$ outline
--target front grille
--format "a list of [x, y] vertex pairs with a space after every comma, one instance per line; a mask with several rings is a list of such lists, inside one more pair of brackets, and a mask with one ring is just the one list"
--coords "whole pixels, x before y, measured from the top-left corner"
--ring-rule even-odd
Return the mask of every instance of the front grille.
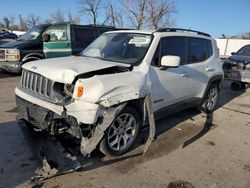
[[5, 61], [5, 50], [1, 49], [0, 50], [0, 61]]
[[25, 70], [23, 69], [22, 73], [21, 84], [22, 88], [23, 88], [28, 91], [33, 93], [34, 94], [38, 95], [43, 98], [52, 99], [53, 88], [54, 82], [51, 80], [39, 74]]

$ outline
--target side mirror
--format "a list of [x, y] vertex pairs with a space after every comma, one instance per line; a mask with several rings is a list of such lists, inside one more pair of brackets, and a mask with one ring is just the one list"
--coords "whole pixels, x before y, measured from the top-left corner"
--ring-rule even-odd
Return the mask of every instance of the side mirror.
[[235, 55], [237, 53], [233, 52], [232, 51], [231, 55]]
[[178, 67], [180, 64], [180, 57], [178, 56], [166, 55], [168, 56], [163, 56], [161, 59], [161, 66], [166, 67]]
[[50, 35], [48, 34], [43, 34], [42, 37], [43, 42], [49, 42], [50, 40]]

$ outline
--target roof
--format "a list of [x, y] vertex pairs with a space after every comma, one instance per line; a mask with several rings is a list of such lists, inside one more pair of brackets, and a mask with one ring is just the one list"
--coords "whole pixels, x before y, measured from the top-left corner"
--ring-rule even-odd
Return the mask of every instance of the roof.
[[180, 34], [184, 36], [195, 36], [212, 37], [209, 34], [202, 32], [194, 30], [178, 28], [161, 28], [157, 30], [126, 30], [128, 29], [124, 30], [111, 31], [113, 34], [113, 32], [120, 33], [118, 32], [127, 33], [132, 33], [145, 34], [162, 33], [172, 33], [170, 34], [176, 33]]

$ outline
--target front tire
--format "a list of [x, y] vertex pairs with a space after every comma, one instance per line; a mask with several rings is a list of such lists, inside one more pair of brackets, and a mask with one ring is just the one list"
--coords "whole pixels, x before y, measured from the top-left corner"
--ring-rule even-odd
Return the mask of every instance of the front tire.
[[139, 131], [140, 123], [140, 119], [137, 111], [133, 108], [129, 106], [125, 106], [123, 110], [120, 113], [113, 121], [107, 130], [100, 144], [100, 151], [106, 155], [111, 156], [118, 156], [123, 154], [129, 150], [133, 145], [137, 137]]
[[209, 113], [213, 112], [215, 110], [218, 98], [219, 92], [218, 86], [216, 84], [212, 84], [209, 89], [207, 93], [201, 106], [200, 105], [200, 110], [208, 114]]

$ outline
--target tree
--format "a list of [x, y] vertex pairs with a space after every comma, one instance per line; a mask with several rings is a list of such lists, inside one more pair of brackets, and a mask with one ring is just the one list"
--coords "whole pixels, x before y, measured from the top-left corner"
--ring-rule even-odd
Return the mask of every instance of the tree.
[[137, 29], [142, 29], [144, 23], [145, 25], [149, 20], [149, 18], [146, 13], [147, 8], [148, 4], [148, 0], [131, 0], [126, 3], [125, 2], [125, 7], [129, 13], [131, 15], [128, 18], [130, 21], [133, 27]]
[[250, 32], [244, 32], [246, 33], [242, 33], [241, 36], [242, 39], [250, 39]]
[[24, 31], [26, 31], [28, 29], [28, 25], [26, 20], [24, 20], [22, 16], [20, 14], [18, 15], [19, 21], [18, 26], [19, 30]]
[[74, 16], [70, 11], [66, 16], [64, 13], [61, 9], [58, 9], [56, 10], [50, 14], [50, 17], [44, 20], [44, 23], [51, 23], [55, 22], [56, 23], [69, 22], [73, 24], [80, 24], [80, 17], [78, 16]]
[[97, 24], [97, 20], [100, 9], [102, 8], [101, 5], [102, 0], [79, 0], [79, 5], [80, 5], [79, 9], [79, 13], [83, 15], [83, 14], [87, 13], [89, 15], [91, 24], [95, 25]]
[[131, 23], [132, 26], [137, 29], [141, 29], [147, 27], [156, 29], [160, 27], [168, 27], [174, 25], [173, 19], [172, 18], [172, 14], [177, 12], [176, 11], [175, 4], [173, 0], [132, 0], [126, 1], [124, 0], [125, 9], [128, 11], [129, 16], [128, 18]]
[[27, 18], [27, 24], [29, 28], [33, 27], [41, 23], [41, 18], [40, 17], [33, 14], [30, 14]]
[[65, 17], [63, 11], [59, 9], [55, 10], [57, 11], [52, 12], [50, 17], [52, 21], [59, 23], [61, 22], [65, 22]]
[[123, 15], [121, 13], [122, 11], [116, 7], [114, 9], [114, 6], [110, 3], [108, 3], [108, 4], [105, 9], [106, 9], [106, 18], [103, 22], [102, 25], [110, 25], [114, 27], [123, 27]]
[[12, 16], [4, 16], [3, 20], [2, 18], [1, 26], [7, 29], [12, 31], [13, 30], [17, 28], [17, 25], [16, 27], [14, 20], [15, 22], [15, 17], [11, 15]]
[[73, 16], [70, 11], [68, 14], [68, 21], [73, 24], [80, 24], [80, 16]]
[[150, 20], [151, 24], [154, 29], [158, 29], [160, 27], [169, 27], [173, 26], [172, 14], [176, 12], [176, 8], [174, 2], [169, 0], [149, 0], [149, 6]]

